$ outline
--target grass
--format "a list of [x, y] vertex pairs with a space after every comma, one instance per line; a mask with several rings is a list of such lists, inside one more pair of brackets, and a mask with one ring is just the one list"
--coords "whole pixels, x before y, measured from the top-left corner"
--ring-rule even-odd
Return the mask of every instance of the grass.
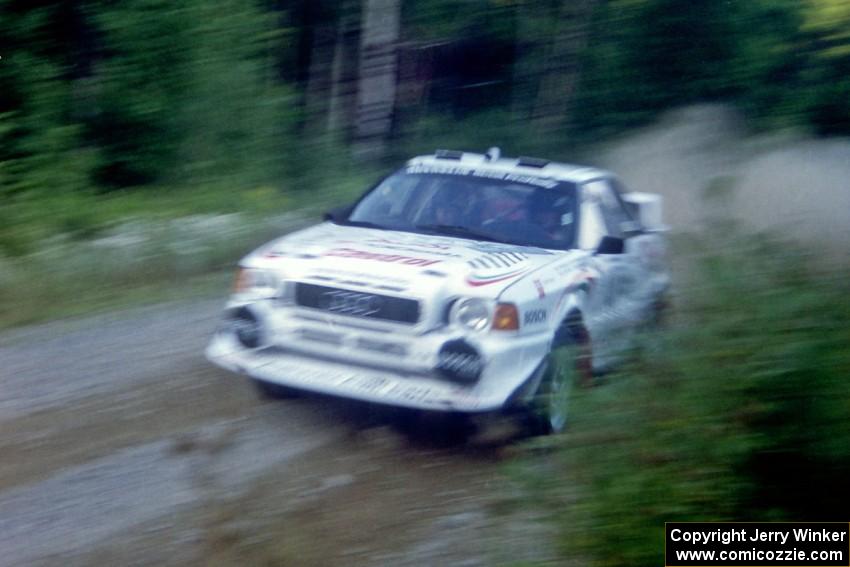
[[681, 292], [676, 327], [652, 336], [651, 349], [608, 378], [603, 386], [579, 392], [573, 399], [571, 428], [566, 435], [537, 442], [529, 448], [550, 447], [544, 457], [535, 451], [514, 465], [514, 475], [525, 488], [524, 494], [545, 511], [558, 532], [562, 558], [592, 565], [657, 565], [662, 561], [664, 521], [767, 521], [838, 520], [845, 512], [841, 506], [849, 497], [845, 480], [850, 471], [850, 386], [846, 378], [850, 368], [850, 305], [844, 269], [817, 267], [806, 254], [771, 239], [740, 235], [717, 237], [725, 242], [704, 242], [692, 252], [696, 272]]
[[0, 330], [57, 319], [89, 316], [94, 314], [165, 302], [207, 298], [224, 297], [228, 290], [233, 277], [232, 270], [189, 276], [181, 281], [176, 287], [173, 282], [164, 280], [144, 282], [131, 286], [102, 286], [94, 285], [75, 293], [73, 300], [56, 299], [62, 291], [53, 287], [52, 291], [45, 287], [40, 287], [39, 292], [34, 294], [22, 293], [17, 296], [13, 307], [0, 312]]
[[[319, 219], [322, 210], [351, 201], [378, 176], [373, 169], [358, 173], [344, 167], [319, 174], [286, 192], [269, 186], [234, 189], [225, 185], [175, 188], [158, 187], [114, 192], [101, 195], [81, 193], [63, 195], [22, 197], [14, 199], [0, 211], [0, 329], [61, 317], [79, 315], [144, 302], [153, 302], [175, 294], [182, 297], [202, 292], [210, 281], [221, 282], [224, 273], [230, 273], [239, 257], [272, 238]], [[224, 294], [226, 285], [217, 289]]]
[[[221, 281], [222, 273], [231, 273], [237, 260], [262, 242], [310, 222], [307, 218], [292, 215], [261, 218], [236, 215], [187, 217], [168, 221], [138, 220], [123, 224], [115, 233], [98, 240], [83, 241], [61, 238], [45, 241], [38, 252], [19, 257], [0, 260], [0, 329], [54, 318], [84, 314], [136, 303], [163, 299], [167, 294], [188, 296], [184, 290], [201, 291], [206, 280]], [[219, 293], [225, 293], [227, 284], [219, 287]]]

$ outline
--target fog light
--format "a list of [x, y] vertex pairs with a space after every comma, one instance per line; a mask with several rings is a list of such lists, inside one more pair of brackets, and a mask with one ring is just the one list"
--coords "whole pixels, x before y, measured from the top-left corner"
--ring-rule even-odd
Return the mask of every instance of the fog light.
[[262, 326], [257, 316], [249, 308], [243, 307], [233, 312], [229, 319], [228, 327], [234, 334], [237, 339], [244, 347], [252, 349], [260, 346], [263, 341], [263, 337]]
[[482, 357], [476, 349], [464, 340], [459, 339], [445, 343], [440, 349], [436, 368], [439, 373], [451, 380], [466, 384], [471, 384], [477, 382], [483, 370], [484, 363]]

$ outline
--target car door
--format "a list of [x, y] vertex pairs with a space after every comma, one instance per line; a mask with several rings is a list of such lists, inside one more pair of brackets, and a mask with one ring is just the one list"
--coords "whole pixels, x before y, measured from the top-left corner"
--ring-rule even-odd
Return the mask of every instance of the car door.
[[[596, 251], [591, 260], [593, 267], [600, 273], [599, 282], [593, 298], [589, 297], [590, 311], [589, 329], [594, 340], [595, 365], [604, 368], [614, 363], [631, 344], [635, 329], [646, 316], [647, 292], [645, 284], [645, 268], [637, 256], [640, 247], [636, 246], [634, 239], [639, 237], [638, 226], [634, 224], [611, 178], [598, 178], [582, 184], [582, 196], [579, 247]], [[604, 236], [621, 239], [625, 242], [621, 253], [605, 253], [597, 248]]]

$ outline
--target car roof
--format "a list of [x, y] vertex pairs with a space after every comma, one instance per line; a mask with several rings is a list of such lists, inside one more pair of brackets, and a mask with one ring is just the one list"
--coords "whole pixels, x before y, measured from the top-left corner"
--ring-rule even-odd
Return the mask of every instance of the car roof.
[[603, 177], [614, 177], [612, 173], [605, 170], [587, 166], [548, 161], [537, 158], [521, 157], [500, 157], [498, 149], [494, 149], [485, 154], [445, 150], [438, 150], [435, 154], [418, 156], [409, 160], [407, 165], [438, 166], [449, 166], [453, 164], [479, 171], [487, 171], [507, 173], [519, 173], [526, 175], [576, 183], [580, 183]]

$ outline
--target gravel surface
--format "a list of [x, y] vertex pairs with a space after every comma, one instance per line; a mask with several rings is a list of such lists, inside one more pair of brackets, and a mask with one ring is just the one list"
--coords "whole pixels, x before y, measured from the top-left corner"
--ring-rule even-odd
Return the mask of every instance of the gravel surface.
[[[84, 319], [57, 322], [0, 333], [0, 566], [115, 564], [220, 564], [353, 565], [490, 564], [505, 548], [499, 542], [506, 520], [489, 509], [502, 498], [501, 451], [455, 443], [445, 430], [408, 437], [392, 426], [392, 414], [379, 408], [314, 396], [279, 402], [259, 401], [246, 379], [215, 369], [201, 355], [217, 321], [221, 301], [168, 304]], [[540, 556], [538, 544], [525, 556]]]

